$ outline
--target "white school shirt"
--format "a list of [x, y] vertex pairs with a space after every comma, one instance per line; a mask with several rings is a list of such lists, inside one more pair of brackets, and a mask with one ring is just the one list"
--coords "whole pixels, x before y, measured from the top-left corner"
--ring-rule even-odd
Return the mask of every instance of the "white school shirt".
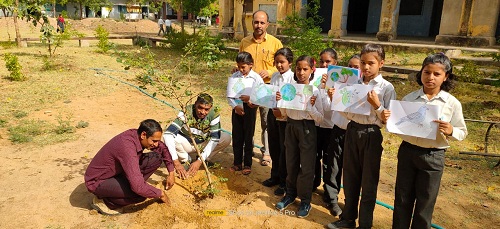
[[[294, 120], [313, 120], [316, 122], [314, 123], [319, 122], [323, 119], [323, 115], [322, 111], [323, 111], [322, 103], [317, 99], [314, 106], [312, 106], [309, 100], [307, 104], [309, 111], [294, 110], [292, 109], [280, 108], [281, 113], [289, 118], [293, 119]], [[319, 90], [315, 87], [313, 87], [313, 96], [319, 96]]]
[[164, 23], [163, 19], [161, 18], [159, 18], [158, 21], [158, 26], [161, 27], [162, 27], [162, 26]]
[[331, 105], [329, 97], [326, 90], [324, 89], [318, 89], [319, 91], [319, 95], [316, 100], [316, 102], [321, 102], [322, 104], [323, 109], [322, 114], [323, 112], [323, 118], [321, 122], [315, 122], [315, 125], [321, 128], [326, 128], [330, 129], [333, 128], [334, 124], [332, 119], [333, 117], [333, 110], [331, 110]]
[[[279, 72], [274, 72], [271, 78], [270, 84], [276, 86], [280, 86], [286, 83], [296, 83], [296, 81], [294, 79], [294, 73], [293, 73], [290, 68], [289, 70], [282, 74]], [[282, 117], [276, 118], [277, 121], [286, 121], [287, 117], [285, 117], [287, 116], [282, 114]], [[269, 111], [272, 112], [272, 110]]]
[[365, 85], [374, 85], [373, 91], [374, 89], [377, 94], [380, 102], [380, 106], [376, 111], [371, 105], [370, 115], [365, 115], [343, 112], [342, 113], [346, 118], [357, 123], [362, 124], [373, 124], [377, 125], [381, 128], [383, 125], [381, 115], [382, 111], [389, 108], [390, 100], [396, 100], [396, 93], [393, 85], [388, 81], [383, 78], [381, 74], [380, 74], [366, 84], [364, 82], [360, 82]]
[[[254, 70], [249, 70], [251, 71], [246, 75], [248, 76], [243, 76], [243, 74], [239, 71], [236, 72], [231, 75], [231, 78], [249, 78], [253, 80], [253, 84], [258, 83], [264, 83], [260, 75], [253, 71]], [[229, 104], [233, 109], [237, 106], [243, 106], [243, 102], [239, 99], [231, 98], [227, 97], [228, 102]]]
[[164, 22], [165, 26], [168, 26], [166, 27], [171, 26], [171, 20], [170, 19], [166, 19]]
[[[340, 111], [335, 111], [331, 110], [331, 101], [326, 91], [325, 90], [326, 96], [325, 102], [324, 104], [324, 108], [325, 110], [330, 110], [332, 115], [328, 116], [326, 111], [324, 113], [324, 119], [330, 118], [330, 122], [332, 123], [332, 128], [331, 126], [332, 129], [334, 124], [335, 125], [344, 130], [348, 129], [347, 128], [347, 126], [350, 120], [343, 116]], [[323, 128], [324, 127], [320, 126], [321, 127]]]
[[430, 99], [425, 94], [422, 88], [407, 95], [403, 99], [403, 101], [416, 102], [439, 106], [441, 110], [440, 109], [439, 119], [450, 123], [453, 127], [453, 131], [451, 136], [446, 136], [442, 133], [438, 131], [437, 133], [436, 140], [398, 134], [403, 140], [414, 145], [426, 148], [435, 148], [444, 149], [449, 148], [448, 140], [457, 140], [459, 141], [464, 140], [468, 133], [462, 111], [461, 103], [452, 95], [445, 91], [441, 90], [437, 95]]

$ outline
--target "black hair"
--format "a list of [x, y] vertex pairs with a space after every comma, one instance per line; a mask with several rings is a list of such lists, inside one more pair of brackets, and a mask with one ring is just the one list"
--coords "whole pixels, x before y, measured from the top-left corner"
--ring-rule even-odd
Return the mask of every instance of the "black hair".
[[207, 93], [200, 93], [198, 96], [196, 101], [195, 104], [201, 104], [206, 105], [204, 104], [213, 105], [213, 100], [212, 96], [211, 96]]
[[348, 61], [352, 60], [353, 59], [360, 59], [360, 54], [355, 54], [351, 56]]
[[322, 51], [321, 51], [319, 55], [320, 55], [321, 58], [321, 54], [322, 55], [326, 53], [328, 53], [334, 60], [338, 60], [338, 55], [335, 49], [331, 48], [327, 48], [325, 49]]
[[426, 57], [423, 62], [421, 70], [416, 74], [416, 80], [419, 85], [423, 86], [423, 84], [421, 78], [422, 72], [425, 66], [429, 65], [430, 64], [441, 64], [445, 67], [444, 68], [445, 73], [448, 78], [441, 84], [440, 89], [448, 92], [449, 91], [454, 88], [455, 84], [455, 81], [457, 77], [456, 75], [452, 73], [453, 67], [453, 66], [450, 59], [443, 53], [436, 53], [438, 54], [433, 54]]
[[[309, 81], [310, 81], [314, 78], [314, 74], [315, 70], [316, 60], [312, 57], [307, 55], [303, 55], [299, 57], [298, 58], [295, 63], [297, 67], [297, 63], [300, 61], [304, 61], [308, 62], [309, 66], [311, 67], [313, 71], [310, 76]], [[294, 80], [297, 81], [298, 81], [298, 77], [296, 75], [296, 71], [294, 74]]]
[[279, 55], [283, 55], [287, 60], [289, 63], [293, 63], [293, 53], [290, 48], [285, 48], [287, 47], [278, 49], [274, 55], [274, 59], [275, 58]]
[[361, 51], [360, 56], [367, 53], [373, 52], [377, 53], [379, 58], [376, 58], [380, 61], [385, 60], [385, 52], [382, 46], [378, 44], [366, 44]]
[[141, 122], [139, 127], [137, 130], [138, 135], [140, 136], [142, 133], [142, 132], [146, 132], [146, 137], [150, 137], [151, 136], [156, 132], [163, 132], [162, 129], [161, 125], [155, 120], [151, 119], [147, 119]]
[[243, 51], [238, 53], [236, 59], [236, 63], [249, 64], [253, 64], [254, 62], [252, 55], [250, 53]]
[[264, 12], [266, 16], [266, 18], [267, 20], [265, 21], [269, 22], [269, 16], [267, 12], [263, 10], [258, 10], [254, 12], [252, 16], [252, 22], [255, 17], [255, 14], [259, 12]]

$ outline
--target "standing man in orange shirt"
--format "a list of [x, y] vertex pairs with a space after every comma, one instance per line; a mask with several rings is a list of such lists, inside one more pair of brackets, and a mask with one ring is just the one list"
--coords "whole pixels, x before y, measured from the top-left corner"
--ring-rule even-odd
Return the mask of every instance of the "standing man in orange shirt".
[[[255, 12], [254, 11], [252, 24], [254, 30], [252, 34], [242, 39], [239, 49], [240, 52], [245, 51], [250, 53], [254, 60], [253, 70], [260, 75], [265, 83], [269, 84], [273, 73], [278, 71], [274, 65], [274, 55], [277, 50], [283, 47], [281, 41], [275, 37], [267, 33], [266, 30], [269, 25], [269, 16], [265, 11], [259, 10]], [[263, 146], [260, 151], [264, 154], [260, 165], [270, 165], [271, 158], [269, 153], [267, 135], [267, 116], [269, 108], [259, 107], [262, 133], [261, 138]]]

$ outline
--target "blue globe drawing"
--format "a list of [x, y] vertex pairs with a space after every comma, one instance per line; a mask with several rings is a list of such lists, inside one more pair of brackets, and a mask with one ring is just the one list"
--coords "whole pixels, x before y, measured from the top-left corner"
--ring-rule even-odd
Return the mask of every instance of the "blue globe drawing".
[[281, 87], [280, 91], [282, 99], [286, 101], [291, 101], [295, 98], [296, 94], [296, 88], [291, 84], [285, 84], [285, 85]]

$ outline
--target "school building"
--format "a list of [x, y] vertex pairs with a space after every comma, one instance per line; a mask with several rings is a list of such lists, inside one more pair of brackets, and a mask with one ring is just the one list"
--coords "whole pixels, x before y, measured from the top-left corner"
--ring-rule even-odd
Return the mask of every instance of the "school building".
[[[460, 45], [467, 46], [490, 46], [495, 44], [500, 35], [499, 13], [500, 9], [500, 0], [320, 0], [320, 8], [319, 13], [324, 19], [321, 25], [323, 32], [334, 38], [341, 38], [349, 34], [364, 34], [375, 37], [381, 41], [391, 41], [399, 36], [434, 39], [436, 44]], [[234, 31], [234, 37], [239, 39], [243, 38], [242, 17], [250, 35], [252, 31], [252, 15], [254, 11], [261, 9], [267, 11], [271, 23], [267, 31], [271, 34], [279, 34], [279, 26], [276, 21], [284, 20], [287, 14], [297, 12], [306, 17], [305, 6], [308, 0], [219, 0], [220, 9], [219, 14], [219, 31]]]

